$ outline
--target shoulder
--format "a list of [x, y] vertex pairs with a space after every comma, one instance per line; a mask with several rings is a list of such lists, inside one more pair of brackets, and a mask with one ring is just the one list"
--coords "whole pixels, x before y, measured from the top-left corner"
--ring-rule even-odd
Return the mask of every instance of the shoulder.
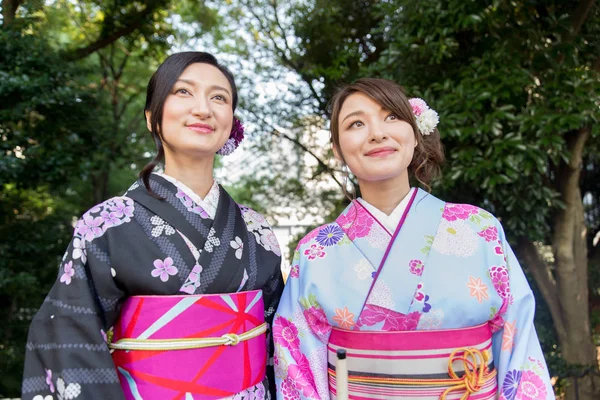
[[272, 252], [281, 257], [281, 250], [277, 239], [271, 225], [263, 215], [248, 207], [243, 205], [238, 205], [245, 223], [248, 231], [254, 235], [258, 243], [267, 250]]
[[309, 246], [315, 242], [318, 243], [320, 238], [325, 238], [330, 240], [336, 242], [342, 239], [344, 235], [344, 232], [339, 225], [335, 222], [331, 222], [318, 226], [313, 229], [300, 240], [298, 244], [297, 249], [298, 250], [302, 247]]
[[488, 221], [488, 225], [491, 224], [500, 226], [500, 222], [493, 214], [486, 210], [477, 206], [469, 204], [464, 204], [445, 202], [442, 215], [442, 219], [450, 222], [464, 220], [474, 222], [481, 222]]
[[103, 236], [108, 229], [130, 222], [134, 214], [135, 203], [132, 199], [126, 196], [116, 196], [94, 206], [84, 213], [77, 223], [75, 229], [75, 235], [89, 242], [99, 237]]

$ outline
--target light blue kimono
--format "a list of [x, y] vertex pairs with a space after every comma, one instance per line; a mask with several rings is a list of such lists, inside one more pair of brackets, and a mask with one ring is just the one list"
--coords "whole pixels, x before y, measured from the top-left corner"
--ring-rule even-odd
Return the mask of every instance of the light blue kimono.
[[471, 327], [487, 323], [492, 326], [492, 352], [497, 375], [500, 399], [542, 400], [555, 399], [548, 372], [533, 323], [535, 300], [523, 272], [507, 241], [501, 225], [493, 215], [475, 206], [446, 203], [419, 189], [409, 192], [411, 198], [395, 232], [391, 232], [358, 201], [353, 201], [335, 222], [316, 228], [301, 240], [295, 253], [291, 271], [274, 321], [275, 363], [278, 399], [329, 399], [327, 345], [332, 326], [348, 330], [391, 331], [452, 329]]

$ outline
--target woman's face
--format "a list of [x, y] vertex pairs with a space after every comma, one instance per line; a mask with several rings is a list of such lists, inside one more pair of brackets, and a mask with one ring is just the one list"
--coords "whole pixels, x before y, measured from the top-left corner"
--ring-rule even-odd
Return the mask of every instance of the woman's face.
[[407, 169], [411, 162], [416, 144], [415, 135], [411, 124], [402, 120], [368, 96], [361, 93], [354, 93], [344, 101], [339, 114], [339, 149], [334, 149], [338, 158], [340, 158], [340, 154], [354, 175], [361, 181], [369, 181], [404, 180], [408, 183], [408, 176]]
[[164, 104], [161, 135], [165, 149], [166, 157], [170, 154], [186, 154], [196, 156], [214, 155], [228, 140], [233, 125], [232, 89], [226, 77], [218, 68], [206, 63], [193, 63], [185, 69], [173, 87]]

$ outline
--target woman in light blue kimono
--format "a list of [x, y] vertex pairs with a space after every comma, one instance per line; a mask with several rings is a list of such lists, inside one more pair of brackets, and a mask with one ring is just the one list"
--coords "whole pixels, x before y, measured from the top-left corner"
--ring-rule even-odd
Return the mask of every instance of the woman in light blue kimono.
[[490, 213], [471, 205], [446, 203], [423, 190], [410, 186], [411, 179], [425, 186], [435, 176], [444, 157], [437, 128], [438, 116], [422, 99], [407, 99], [400, 86], [387, 80], [361, 79], [339, 91], [332, 101], [331, 128], [334, 153], [358, 179], [362, 196], [351, 203], [334, 222], [318, 227], [301, 240], [295, 253], [291, 271], [274, 321], [275, 365], [278, 399], [327, 399], [336, 397], [336, 351], [343, 348], [347, 355], [348, 384], [344, 388], [350, 398], [371, 399], [395, 398], [540, 400], [555, 399], [548, 372], [533, 323], [534, 297], [521, 268], [507, 241], [500, 222]]

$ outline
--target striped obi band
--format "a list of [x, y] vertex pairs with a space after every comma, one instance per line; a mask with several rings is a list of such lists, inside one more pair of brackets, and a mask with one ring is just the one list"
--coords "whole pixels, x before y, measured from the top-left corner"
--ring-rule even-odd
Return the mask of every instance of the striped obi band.
[[336, 398], [336, 350], [345, 349], [347, 353], [348, 381], [348, 393], [350, 399], [442, 399], [481, 400], [494, 399], [497, 392], [497, 373], [493, 365], [491, 329], [487, 323], [479, 326], [461, 329], [426, 331], [350, 331], [333, 328], [328, 344], [329, 386], [332, 398]]
[[116, 325], [109, 345], [126, 400], [181, 399], [216, 399], [230, 396], [262, 382], [265, 377], [267, 357], [263, 299], [261, 290], [237, 293], [205, 295], [146, 296], [134, 296], [127, 299], [123, 305], [120, 318]]

